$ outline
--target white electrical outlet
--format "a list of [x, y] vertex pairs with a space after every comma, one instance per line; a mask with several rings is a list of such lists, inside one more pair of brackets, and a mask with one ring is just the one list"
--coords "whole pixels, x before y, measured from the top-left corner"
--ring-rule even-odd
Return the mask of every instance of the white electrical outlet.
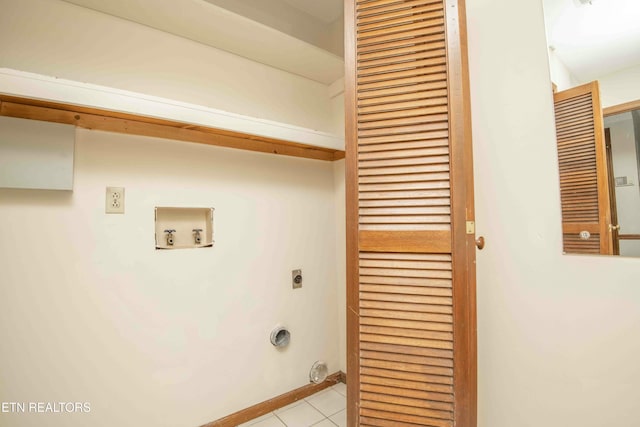
[[108, 214], [124, 214], [125, 210], [124, 211], [125, 202], [124, 191], [125, 191], [124, 187], [106, 187], [106, 203], [105, 212]]

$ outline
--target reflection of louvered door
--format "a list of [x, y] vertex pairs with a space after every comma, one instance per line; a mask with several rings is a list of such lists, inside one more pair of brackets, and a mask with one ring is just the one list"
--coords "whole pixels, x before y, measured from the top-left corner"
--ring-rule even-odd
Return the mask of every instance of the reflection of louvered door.
[[[606, 157], [606, 148], [603, 133], [603, 117], [599, 99], [599, 89], [597, 81], [554, 94], [560, 178], [564, 252], [569, 253], [591, 253], [612, 254], [613, 247], [609, 227], [611, 223], [611, 212]], [[582, 232], [587, 232], [590, 237], [585, 236]]]
[[347, 67], [346, 88], [347, 131], [348, 277], [348, 426], [475, 426], [475, 291], [473, 201], [473, 187], [463, 2], [427, 0], [346, 0]]

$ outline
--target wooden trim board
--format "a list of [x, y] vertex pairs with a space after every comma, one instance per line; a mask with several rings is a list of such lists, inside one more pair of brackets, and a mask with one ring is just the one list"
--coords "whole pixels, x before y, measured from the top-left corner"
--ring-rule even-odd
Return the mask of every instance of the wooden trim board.
[[619, 237], [620, 240], [640, 240], [640, 234], [620, 234]]
[[153, 137], [232, 148], [319, 160], [332, 161], [344, 158], [344, 151], [320, 147], [214, 128], [126, 113], [122, 113], [101, 109], [77, 106], [68, 104], [10, 96], [0, 95], [0, 116], [69, 124], [88, 129]]
[[357, 75], [356, 30], [357, 26], [356, 15], [356, 0], [344, 0], [345, 70], [345, 149], [346, 153], [345, 168], [346, 244], [346, 301], [347, 376], [347, 426], [354, 427], [359, 425], [360, 385], [360, 372], [359, 359], [360, 355], [359, 326], [359, 220], [358, 155], [357, 92]]
[[603, 108], [603, 115], [608, 116], [618, 114], [635, 110], [640, 109], [640, 100], [636, 100], [629, 102], [625, 103]]
[[596, 142], [596, 157], [597, 167], [602, 174], [602, 176], [598, 183], [598, 199], [600, 224], [601, 246], [601, 253], [613, 255], [613, 246], [614, 246], [612, 233], [609, 232], [609, 225], [612, 224], [612, 208], [610, 204], [610, 192], [608, 174], [609, 176], [604, 129], [604, 118], [601, 104], [599, 82], [597, 81], [593, 83], [592, 95], [592, 106], [595, 118], [594, 127]]
[[386, 231], [359, 231], [359, 243], [360, 251], [371, 252], [438, 253], [451, 253], [451, 232], [446, 230], [439, 231], [396, 231], [392, 232]]
[[476, 256], [475, 233], [467, 233], [467, 222], [471, 221], [475, 222], [475, 210], [472, 133], [467, 35], [466, 0], [445, 0], [446, 36], [448, 59], [449, 102], [451, 177], [452, 228], [451, 232], [453, 275], [453, 285], [454, 385], [454, 425], [458, 427], [477, 427], [477, 323], [476, 300]]
[[578, 234], [583, 231], [587, 231], [593, 234], [597, 234], [601, 232], [601, 228], [599, 223], [563, 223], [563, 234]]
[[332, 386], [340, 382], [344, 382], [345, 374], [342, 372], [336, 372], [328, 377], [322, 384], [309, 384], [281, 395], [274, 398], [257, 404], [215, 421], [206, 424], [200, 427], [235, 427], [241, 424], [269, 413], [275, 410], [295, 402]]

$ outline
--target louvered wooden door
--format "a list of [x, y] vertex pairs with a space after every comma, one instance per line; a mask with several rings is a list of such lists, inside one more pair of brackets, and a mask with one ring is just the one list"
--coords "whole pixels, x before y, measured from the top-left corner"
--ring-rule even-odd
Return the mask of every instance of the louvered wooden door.
[[[555, 113], [559, 163], [564, 252], [575, 253], [613, 254], [610, 197], [603, 124], [603, 116], [599, 98], [598, 82], [594, 82], [554, 94]], [[589, 232], [589, 237], [581, 236], [581, 232]]]
[[392, 426], [473, 427], [476, 423], [475, 263], [472, 159], [463, 1], [446, 0], [346, 0], [346, 52], [348, 295], [348, 426]]

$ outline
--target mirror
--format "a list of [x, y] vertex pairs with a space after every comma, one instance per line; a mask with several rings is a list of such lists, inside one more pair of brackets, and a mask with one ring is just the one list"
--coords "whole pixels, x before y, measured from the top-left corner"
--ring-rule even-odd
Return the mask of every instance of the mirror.
[[613, 208], [614, 220], [620, 227], [617, 231], [619, 255], [640, 257], [640, 155], [640, 109], [611, 115], [604, 117], [606, 151], [609, 163], [609, 175], [613, 177], [612, 182]]
[[543, 0], [549, 55], [550, 72], [553, 84], [561, 200], [564, 253], [576, 254], [602, 254], [622, 256], [640, 256], [640, 83], [640, 26], [636, 25], [640, 18], [640, 3], [636, 0]]

